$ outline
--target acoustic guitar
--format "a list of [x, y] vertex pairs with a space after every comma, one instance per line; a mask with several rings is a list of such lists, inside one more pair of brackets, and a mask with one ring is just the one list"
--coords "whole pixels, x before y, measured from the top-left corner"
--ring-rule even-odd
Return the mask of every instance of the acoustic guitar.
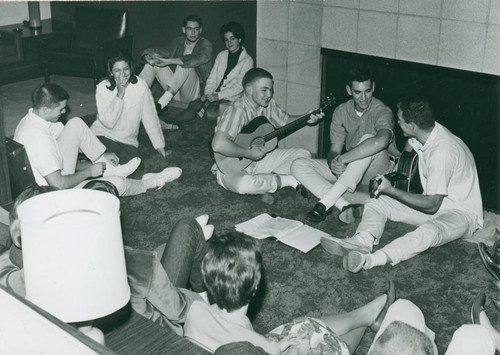
[[[284, 137], [300, 128], [306, 124], [312, 114], [320, 113], [329, 109], [334, 105], [336, 99], [330, 94], [324, 100], [320, 108], [312, 112], [300, 117], [284, 126], [276, 129], [267, 119], [265, 116], [259, 116], [253, 119], [250, 123], [245, 126], [236, 138], [234, 142], [240, 146], [249, 148], [255, 146], [262, 147], [267, 154], [272, 151], [277, 147], [278, 139]], [[219, 170], [225, 174], [230, 174], [239, 172], [243, 170], [251, 164], [253, 160], [241, 157], [229, 157], [216, 152], [211, 152]]]
[[[418, 168], [418, 156], [414, 150], [410, 151], [403, 151], [400, 156], [395, 171], [384, 175], [391, 183], [395, 187], [401, 190], [412, 193], [421, 194], [423, 191], [421, 184]], [[380, 182], [381, 181], [374, 176], [370, 181], [369, 188], [370, 196], [375, 198], [374, 192], [377, 188]]]

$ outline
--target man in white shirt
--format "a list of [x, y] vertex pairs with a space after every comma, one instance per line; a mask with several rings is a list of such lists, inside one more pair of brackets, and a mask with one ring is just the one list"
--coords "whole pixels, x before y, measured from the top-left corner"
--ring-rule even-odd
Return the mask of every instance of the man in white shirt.
[[[322, 246], [331, 254], [342, 256], [344, 268], [352, 272], [357, 272], [390, 263], [394, 265], [415, 256], [431, 247], [437, 247], [460, 238], [469, 236], [483, 225], [483, 215], [482, 202], [474, 157], [464, 142], [454, 135], [446, 128], [435, 121], [435, 117], [429, 102], [419, 97], [408, 97], [400, 100], [398, 104], [398, 122], [405, 136], [409, 137], [408, 144], [418, 153], [419, 173], [423, 189], [423, 194], [410, 193], [396, 188], [382, 175], [377, 176], [380, 182], [375, 191], [376, 198], [371, 199], [366, 204], [362, 219], [353, 238], [343, 239], [328, 237], [321, 240]], [[387, 219], [419, 226], [413, 231], [396, 239], [373, 253], [373, 246], [378, 244], [383, 232]]]

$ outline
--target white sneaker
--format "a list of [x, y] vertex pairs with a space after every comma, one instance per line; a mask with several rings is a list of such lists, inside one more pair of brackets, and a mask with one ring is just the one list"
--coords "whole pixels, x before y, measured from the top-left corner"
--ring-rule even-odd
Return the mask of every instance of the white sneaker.
[[205, 240], [208, 241], [212, 236], [214, 232], [214, 225], [209, 224], [209, 225], [202, 226], [202, 230], [204, 235]]
[[141, 158], [135, 157], [125, 164], [122, 164], [117, 166], [113, 166], [110, 164], [106, 164], [106, 169], [104, 173], [103, 174], [104, 177], [109, 176], [117, 176], [126, 177], [132, 174], [139, 166], [141, 162]]
[[201, 227], [206, 226], [208, 222], [209, 218], [209, 215], [205, 214], [206, 215], [201, 215], [195, 218], [195, 219]]
[[177, 167], [171, 167], [165, 168], [162, 172], [156, 173], [151, 173], [145, 174], [142, 178], [148, 189], [155, 188], [158, 190], [162, 188], [166, 183], [173, 181], [180, 177], [182, 174], [182, 170]]

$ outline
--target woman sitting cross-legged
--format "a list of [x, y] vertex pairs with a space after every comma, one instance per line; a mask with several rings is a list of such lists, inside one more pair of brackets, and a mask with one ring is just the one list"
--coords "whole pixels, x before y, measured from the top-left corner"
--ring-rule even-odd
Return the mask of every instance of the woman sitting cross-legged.
[[162, 156], [166, 158], [165, 141], [162, 129], [162, 125], [158, 116], [150, 89], [144, 80], [134, 75], [134, 68], [132, 60], [126, 56], [120, 54], [108, 59], [108, 77], [97, 85], [96, 90], [97, 118], [92, 125], [91, 129], [106, 147], [108, 152], [113, 152], [118, 156], [121, 162], [126, 162], [138, 155], [138, 136], [141, 122], [153, 146]]
[[325, 316], [319, 319], [303, 317], [281, 326], [265, 335], [261, 335], [254, 331], [246, 313], [250, 302], [260, 283], [262, 268], [262, 257], [257, 241], [245, 235], [230, 234], [212, 238], [208, 244], [208, 250], [202, 262], [202, 275], [206, 286], [209, 300], [215, 304], [210, 305], [204, 302], [194, 302], [189, 310], [184, 328], [184, 335], [197, 344], [213, 352], [222, 345], [235, 342], [248, 342], [263, 349], [266, 353], [275, 354], [288, 353], [305, 354], [315, 351], [332, 354], [349, 354], [355, 351], [367, 327], [377, 331], [389, 307], [395, 300], [395, 291], [393, 282], [389, 281], [389, 289], [386, 295], [379, 296], [370, 302], [348, 313]]

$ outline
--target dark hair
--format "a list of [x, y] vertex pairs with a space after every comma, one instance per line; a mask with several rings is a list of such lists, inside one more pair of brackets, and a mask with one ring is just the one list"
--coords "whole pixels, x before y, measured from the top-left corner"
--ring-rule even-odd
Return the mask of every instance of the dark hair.
[[248, 70], [244, 76], [242, 80], [242, 85], [244, 88], [248, 85], [253, 83], [253, 82], [262, 78], [267, 78], [273, 80], [273, 75], [264, 69], [260, 68], [251, 68], [253, 69]]
[[219, 32], [220, 37], [223, 42], [225, 41], [224, 35], [229, 32], [233, 34], [234, 37], [241, 40], [240, 44], [242, 45], [244, 43], [245, 39], [245, 33], [244, 28], [237, 22], [231, 21], [222, 25]]
[[123, 61], [127, 63], [130, 69], [130, 78], [129, 80], [131, 84], [136, 84], [138, 80], [134, 73], [135, 73], [134, 68], [134, 64], [131, 58], [121, 53], [109, 58], [107, 61], [107, 68], [108, 72], [107, 74], [107, 78], [110, 84], [110, 85], [105, 87], [111, 91], [116, 88], [116, 82], [112, 73], [113, 66], [117, 62]]
[[191, 21], [193, 22], [197, 22], [201, 28], [203, 27], [203, 23], [201, 18], [198, 15], [192, 14], [183, 19], [183, 27], [185, 27], [187, 26], [187, 22]]
[[114, 196], [119, 197], [119, 194], [117, 189], [115, 185], [108, 181], [102, 180], [91, 180], [83, 186], [83, 189], [89, 189], [107, 192], [114, 195]]
[[211, 238], [208, 243], [208, 250], [202, 262], [202, 274], [209, 298], [211, 300], [217, 304], [219, 308], [224, 309], [230, 312], [249, 304], [256, 291], [261, 279], [262, 265], [262, 257], [259, 246], [256, 240], [246, 235], [233, 233]]
[[413, 122], [421, 129], [427, 129], [433, 127], [436, 121], [434, 112], [429, 101], [418, 95], [413, 95], [400, 98], [398, 102], [397, 107], [401, 110], [404, 121], [407, 123]]
[[33, 91], [32, 98], [33, 108], [37, 108], [46, 107], [52, 108], [58, 105], [62, 101], [69, 99], [69, 94], [60, 86], [56, 84], [50, 83], [44, 83], [38, 87]]
[[373, 78], [372, 74], [369, 68], [360, 66], [353, 66], [355, 67], [351, 67], [348, 73], [347, 84], [348, 85], [352, 87], [352, 83], [355, 81], [360, 82], [364, 82], [368, 80], [374, 81]]
[[19, 220], [17, 210], [18, 206], [23, 202], [33, 197], [41, 194], [59, 190], [55, 187], [51, 186], [38, 186], [38, 185], [26, 189], [20, 193], [14, 202], [11, 211], [9, 215], [9, 224], [10, 232], [12, 240], [18, 239], [21, 235]]

